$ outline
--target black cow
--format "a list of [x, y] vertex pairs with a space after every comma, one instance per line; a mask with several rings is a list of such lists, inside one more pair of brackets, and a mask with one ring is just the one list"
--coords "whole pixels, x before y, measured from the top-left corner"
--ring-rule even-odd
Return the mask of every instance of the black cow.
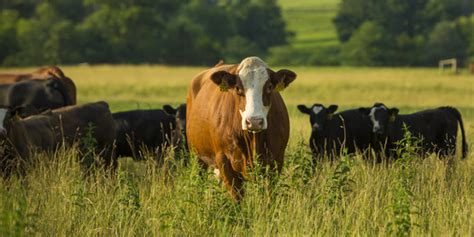
[[176, 109], [174, 108], [170, 105], [165, 105], [163, 106], [163, 110], [167, 113], [174, 116], [176, 120], [176, 135], [178, 136], [174, 136], [175, 140], [173, 143], [179, 146], [183, 146], [185, 150], [188, 150], [187, 144], [186, 133], [186, 104], [180, 104]]
[[377, 144], [376, 148], [380, 151], [381, 147], [385, 149], [385, 156], [390, 157], [397, 158], [393, 153], [393, 149], [396, 148], [397, 142], [401, 141], [404, 137], [404, 125], [406, 125], [408, 130], [414, 137], [419, 139], [420, 152], [423, 154], [431, 152], [434, 152], [443, 157], [455, 155], [456, 151], [457, 129], [459, 124], [462, 136], [462, 158], [467, 157], [467, 145], [462, 118], [460, 113], [456, 108], [447, 106], [404, 115], [399, 115], [399, 108], [389, 108], [381, 103], [376, 103], [370, 108], [360, 108], [359, 111], [369, 116], [372, 126], [372, 133]]
[[7, 106], [12, 108], [21, 107], [24, 109], [19, 114], [22, 118], [30, 115], [39, 113], [41, 111], [48, 109], [55, 109], [73, 104], [64, 85], [59, 80], [53, 79], [47, 79], [45, 80], [30, 80], [22, 81], [12, 84], [0, 85], [0, 105]]
[[302, 113], [310, 115], [310, 121], [312, 128], [310, 140], [310, 147], [315, 157], [327, 155], [331, 160], [334, 155], [340, 155], [343, 147], [343, 144], [348, 153], [353, 153], [357, 150], [366, 150], [371, 145], [371, 125], [368, 117], [362, 114], [356, 109], [348, 110], [335, 114], [334, 113], [338, 107], [337, 105], [331, 105], [327, 108], [321, 104], [314, 104], [310, 109], [304, 105], [298, 105], [298, 108]]
[[172, 145], [172, 139], [176, 126], [175, 117], [166, 113], [162, 110], [133, 110], [123, 112], [113, 113], [113, 117], [115, 121], [117, 134], [116, 149], [116, 156], [128, 156], [136, 159], [140, 158], [139, 153], [142, 148], [146, 148], [147, 150], [156, 152], [160, 156], [164, 148]]
[[[36, 150], [51, 152], [64, 145], [69, 147], [76, 143], [82, 143], [81, 139], [89, 135], [96, 141], [95, 147], [103, 162], [106, 167], [116, 168], [117, 163], [113, 151], [113, 145], [115, 138], [114, 122], [107, 103], [103, 102], [97, 102], [88, 104], [64, 107], [57, 109], [48, 111], [22, 119], [17, 114], [15, 109], [5, 108], [0, 107], [0, 139], [1, 147], [3, 151], [0, 155], [0, 169], [6, 174], [15, 167], [25, 161], [29, 161], [30, 157], [34, 156]], [[16, 158], [21, 156], [21, 160]]]

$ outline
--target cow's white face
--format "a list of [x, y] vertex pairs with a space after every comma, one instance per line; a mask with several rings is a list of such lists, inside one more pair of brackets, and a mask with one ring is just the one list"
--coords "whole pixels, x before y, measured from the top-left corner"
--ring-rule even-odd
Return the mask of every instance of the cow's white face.
[[324, 109], [324, 107], [320, 105], [315, 105], [317, 106], [313, 106], [312, 111], [313, 109], [314, 114], [317, 115]]
[[264, 87], [270, 78], [268, 73], [266, 64], [258, 58], [252, 57], [242, 61], [238, 69], [238, 75], [243, 87], [246, 100], [245, 109], [244, 111], [240, 110], [242, 121], [241, 120], [243, 130], [248, 130], [256, 132], [267, 129], [267, 115], [270, 108], [270, 104], [264, 104], [263, 99], [265, 91], [264, 92]]
[[9, 110], [5, 108], [0, 108], [0, 134], [2, 134], [6, 133], [5, 122], [6, 116]]
[[390, 114], [389, 115], [389, 110], [385, 105], [381, 104], [375, 104], [370, 110], [369, 117], [372, 123], [373, 127], [373, 133], [379, 134], [383, 134], [384, 133], [387, 126], [388, 126], [388, 122]]
[[266, 64], [258, 57], [247, 57], [236, 68], [236, 70], [231, 72], [226, 70], [220, 71], [215, 71], [211, 76], [211, 80], [220, 87], [221, 92], [227, 92], [229, 88], [242, 99], [238, 109], [241, 116], [241, 125], [243, 130], [247, 130], [255, 133], [267, 129], [268, 124], [267, 120], [267, 116], [271, 106], [271, 97], [273, 92], [282, 90], [288, 86], [296, 77], [295, 73], [289, 70], [283, 69], [276, 72], [270, 70]]

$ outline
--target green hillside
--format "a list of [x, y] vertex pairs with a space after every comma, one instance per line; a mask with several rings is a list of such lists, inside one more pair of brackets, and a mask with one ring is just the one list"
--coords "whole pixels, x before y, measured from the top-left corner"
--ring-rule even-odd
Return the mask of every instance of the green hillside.
[[338, 4], [341, 0], [280, 0], [278, 1], [282, 8], [284, 17], [287, 23], [288, 29], [294, 32], [295, 36], [290, 43], [296, 48], [312, 48], [324, 46], [333, 46], [338, 44], [337, 35], [332, 20], [337, 11]]

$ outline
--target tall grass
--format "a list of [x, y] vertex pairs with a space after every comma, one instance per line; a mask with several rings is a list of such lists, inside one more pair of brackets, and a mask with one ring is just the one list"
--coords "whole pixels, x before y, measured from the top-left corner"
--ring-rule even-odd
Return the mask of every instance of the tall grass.
[[[423, 160], [415, 157], [410, 161], [410, 178], [409, 185], [396, 186], [404, 182], [406, 167], [395, 164], [383, 164], [375, 165], [356, 156], [344, 156], [341, 161], [319, 163], [313, 168], [307, 165], [312, 159], [304, 144], [299, 145], [287, 151], [287, 161], [280, 177], [267, 177], [256, 172], [245, 185], [246, 195], [240, 205], [233, 202], [212, 172], [202, 172], [194, 157], [186, 167], [170, 154], [164, 164], [159, 166], [152, 160], [129, 164], [125, 161], [114, 176], [100, 168], [85, 173], [81, 167], [76, 150], [62, 150], [51, 156], [39, 154], [23, 177], [16, 176], [0, 183], [0, 236], [40, 235], [45, 236], [98, 236], [215, 235], [253, 235], [258, 236], [291, 235], [295, 236], [308, 235], [330, 236], [353, 235], [361, 236], [388, 235], [399, 233], [394, 228], [401, 225], [399, 213], [409, 215], [410, 230], [411, 235], [458, 236], [469, 236], [473, 233], [472, 219], [474, 187], [472, 154], [467, 160], [456, 160], [452, 175], [447, 180], [448, 164], [434, 156]], [[416, 214], [410, 209], [408, 213], [404, 212], [403, 205], [416, 208]], [[407, 199], [399, 192], [410, 193]]]

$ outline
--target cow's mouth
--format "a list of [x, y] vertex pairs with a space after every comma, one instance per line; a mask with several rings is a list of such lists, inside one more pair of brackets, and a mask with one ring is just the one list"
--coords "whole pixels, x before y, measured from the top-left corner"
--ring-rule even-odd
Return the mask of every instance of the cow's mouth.
[[259, 132], [263, 131], [263, 129], [255, 130], [249, 130], [251, 129], [247, 130], [251, 133], [256, 134], [257, 133], [261, 133]]

